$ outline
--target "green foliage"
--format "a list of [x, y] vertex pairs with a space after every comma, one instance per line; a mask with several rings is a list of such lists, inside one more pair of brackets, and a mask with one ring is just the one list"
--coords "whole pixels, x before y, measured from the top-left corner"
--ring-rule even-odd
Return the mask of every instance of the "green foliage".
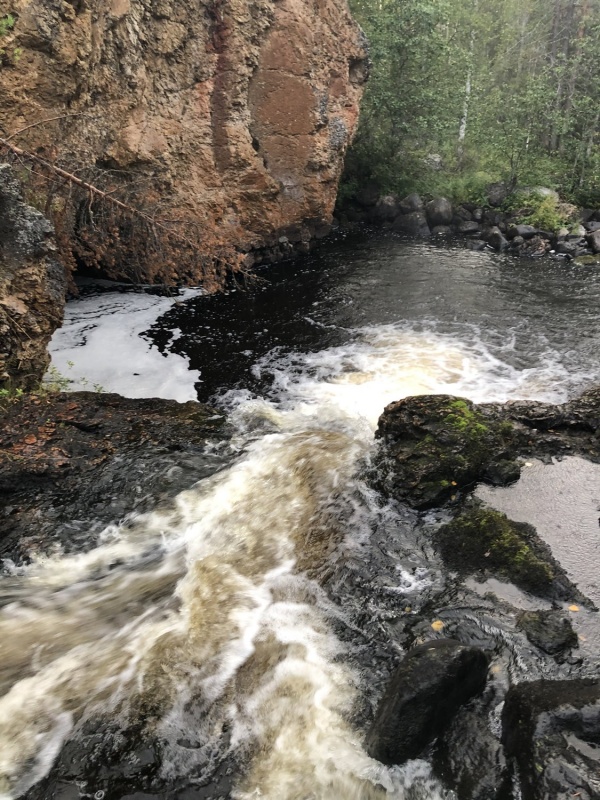
[[543, 194], [533, 191], [526, 192], [518, 191], [507, 197], [502, 209], [515, 215], [517, 222], [531, 225], [542, 230], [555, 232], [569, 223], [570, 218], [561, 207], [555, 194]]
[[[0, 40], [6, 37], [11, 32], [15, 25], [16, 20], [14, 16], [10, 14], [7, 14], [0, 18]], [[10, 58], [13, 62], [18, 60], [22, 52], [21, 48], [13, 48], [10, 54]], [[0, 67], [4, 59], [8, 57], [7, 51], [4, 48], [0, 46]]]
[[[354, 14], [368, 36], [373, 67], [363, 102], [361, 119], [355, 142], [349, 152], [344, 180], [346, 197], [366, 180], [375, 180], [383, 191], [402, 195], [411, 191], [448, 196], [458, 202], [482, 202], [484, 185], [477, 176], [487, 175], [511, 187], [540, 184], [557, 190], [568, 199], [594, 207], [600, 205], [600, 82], [596, 79], [600, 50], [600, 1], [548, 0], [349, 0]], [[553, 228], [558, 221], [548, 203], [536, 213]], [[438, 172], [430, 167], [430, 154], [440, 155], [443, 167]]]

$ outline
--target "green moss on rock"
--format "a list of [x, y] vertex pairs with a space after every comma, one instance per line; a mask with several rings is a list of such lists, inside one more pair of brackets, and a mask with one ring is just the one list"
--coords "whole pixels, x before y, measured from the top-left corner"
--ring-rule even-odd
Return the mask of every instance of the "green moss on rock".
[[[378, 465], [377, 485], [385, 492], [417, 508], [426, 508], [438, 505], [453, 497], [456, 492], [488, 478], [489, 469], [507, 460], [507, 447], [513, 436], [513, 428], [511, 424], [487, 416], [466, 399], [440, 395], [408, 398], [387, 407], [379, 422], [377, 437], [383, 441]], [[519, 474], [519, 466], [513, 461], [514, 470], [495, 470], [494, 474], [501, 477], [492, 483], [502, 482], [502, 475], [510, 475], [513, 481]]]
[[436, 539], [443, 557], [448, 565], [460, 571], [485, 571], [507, 579], [523, 589], [536, 593], [544, 593], [551, 585], [555, 577], [554, 566], [537, 553], [535, 543], [537, 536], [534, 528], [524, 523], [513, 522], [503, 514], [487, 508], [477, 507], [470, 509], [439, 529], [436, 534]]

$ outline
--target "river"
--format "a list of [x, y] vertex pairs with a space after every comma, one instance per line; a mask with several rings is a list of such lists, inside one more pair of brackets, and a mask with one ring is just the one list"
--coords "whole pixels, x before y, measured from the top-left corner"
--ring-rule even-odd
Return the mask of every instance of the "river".
[[[384, 501], [361, 480], [361, 468], [370, 458], [378, 416], [388, 402], [419, 393], [450, 393], [480, 401], [531, 398], [559, 402], [600, 380], [600, 271], [557, 261], [520, 262], [500, 255], [406, 241], [381, 233], [370, 239], [351, 234], [331, 240], [303, 260], [263, 269], [249, 287], [233, 286], [224, 294], [209, 298], [191, 290], [177, 299], [115, 292], [87, 295], [69, 304], [66, 322], [53, 341], [53, 364], [75, 387], [96, 385], [134, 397], [157, 396], [208, 401], [226, 411], [234, 428], [234, 464], [181, 493], [172, 506], [108, 527], [97, 546], [83, 552], [42, 558], [29, 565], [7, 565], [3, 580], [11, 592], [0, 617], [3, 658], [0, 707], [0, 798], [21, 797], [49, 771], [64, 743], [77, 738], [99, 719], [161, 743], [157, 780], [168, 787], [187, 775], [190, 793], [161, 796], [287, 800], [452, 797], [423, 760], [389, 769], [367, 757], [360, 730], [383, 688], [389, 659], [402, 651], [402, 637], [393, 638], [386, 616], [397, 605], [417, 610], [445, 585], [444, 571], [432, 550], [415, 544], [416, 513]], [[125, 795], [95, 773], [95, 783], [79, 782], [79, 796], [119, 800]], [[510, 675], [545, 670], [525, 653], [514, 655]]]

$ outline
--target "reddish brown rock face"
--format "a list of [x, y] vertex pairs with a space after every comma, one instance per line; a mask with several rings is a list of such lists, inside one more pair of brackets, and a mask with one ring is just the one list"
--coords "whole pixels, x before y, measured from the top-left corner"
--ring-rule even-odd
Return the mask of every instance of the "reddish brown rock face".
[[[155, 209], [161, 216], [199, 221], [241, 250], [278, 245], [282, 236], [298, 243], [323, 230], [330, 220], [344, 155], [355, 129], [367, 62], [363, 36], [351, 18], [344, 0], [57, 0], [14, 0], [15, 28], [3, 43], [8, 55], [0, 72], [0, 123], [9, 134], [38, 121], [66, 114], [77, 115], [31, 128], [13, 139], [16, 144], [60, 159], [64, 166], [111, 169], [111, 179], [134, 188], [131, 204]], [[9, 58], [15, 47], [22, 49], [18, 59]]]

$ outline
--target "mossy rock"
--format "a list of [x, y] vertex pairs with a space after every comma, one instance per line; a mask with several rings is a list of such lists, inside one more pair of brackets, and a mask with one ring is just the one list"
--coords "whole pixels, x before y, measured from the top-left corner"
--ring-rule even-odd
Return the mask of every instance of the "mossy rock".
[[568, 600], [589, 603], [569, 580], [564, 571], [554, 559], [548, 547], [538, 536], [534, 527], [528, 524], [510, 520], [506, 515], [476, 503], [436, 531], [434, 538], [445, 563], [451, 568], [463, 574], [478, 573], [503, 579], [531, 593], [555, 600]]
[[381, 442], [374, 481], [382, 491], [419, 509], [434, 507], [452, 498], [462, 489], [472, 486], [481, 480], [497, 484], [505, 484], [518, 479], [521, 467], [510, 457], [509, 446], [514, 436], [512, 424], [486, 415], [466, 399], [444, 395], [407, 398], [388, 406], [380, 419], [376, 436]]
[[600, 255], [592, 255], [590, 254], [588, 255], [577, 256], [573, 261], [574, 264], [582, 265], [587, 266], [600, 266]]

